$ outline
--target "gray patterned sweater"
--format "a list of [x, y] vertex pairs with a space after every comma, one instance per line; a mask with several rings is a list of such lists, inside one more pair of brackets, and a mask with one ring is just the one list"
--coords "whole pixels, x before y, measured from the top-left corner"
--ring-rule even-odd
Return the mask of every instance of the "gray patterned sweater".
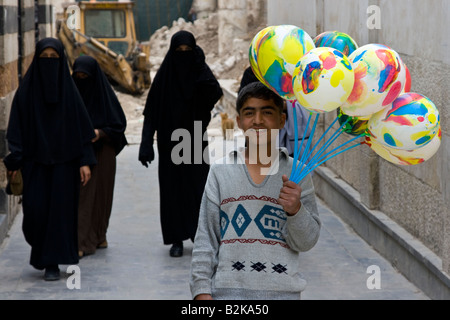
[[299, 271], [299, 252], [310, 250], [316, 243], [319, 237], [321, 224], [318, 214], [313, 183], [309, 174], [300, 184], [302, 189], [301, 208], [295, 216], [287, 216], [282, 207], [277, 201], [282, 185], [282, 175], [290, 175], [293, 159], [288, 156], [286, 149], [282, 148], [279, 154], [279, 163], [260, 185], [255, 184], [250, 176], [241, 153], [234, 150], [225, 158], [211, 166], [202, 201], [198, 227], [192, 255], [190, 287], [193, 298], [200, 294], [211, 294], [214, 299], [299, 299], [301, 291], [305, 290], [306, 282]]

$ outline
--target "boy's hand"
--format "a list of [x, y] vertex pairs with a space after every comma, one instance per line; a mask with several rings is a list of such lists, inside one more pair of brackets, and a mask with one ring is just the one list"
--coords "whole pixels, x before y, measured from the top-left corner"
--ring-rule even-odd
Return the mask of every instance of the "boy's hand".
[[282, 175], [283, 184], [283, 188], [281, 188], [279, 197], [278, 201], [282, 206], [285, 212], [290, 216], [294, 215], [301, 209], [301, 204], [300, 200], [302, 191], [301, 187], [294, 182], [288, 179], [287, 175]]
[[196, 296], [194, 300], [213, 300], [212, 296], [208, 294], [200, 294]]

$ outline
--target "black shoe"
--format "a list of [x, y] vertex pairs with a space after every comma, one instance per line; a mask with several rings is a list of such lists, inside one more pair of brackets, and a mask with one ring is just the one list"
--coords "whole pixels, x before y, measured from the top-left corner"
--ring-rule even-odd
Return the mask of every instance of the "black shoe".
[[55, 266], [49, 266], [45, 268], [44, 280], [47, 281], [52, 281], [59, 280], [60, 278], [60, 270], [57, 265], [53, 265]]
[[181, 257], [183, 254], [183, 243], [181, 242], [179, 243], [174, 243], [171, 248], [170, 251], [170, 256], [173, 257]]

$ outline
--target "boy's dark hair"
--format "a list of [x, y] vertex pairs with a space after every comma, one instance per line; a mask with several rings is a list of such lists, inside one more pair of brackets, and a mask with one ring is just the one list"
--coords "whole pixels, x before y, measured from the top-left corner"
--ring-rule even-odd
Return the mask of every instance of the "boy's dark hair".
[[236, 104], [237, 113], [239, 114], [246, 101], [251, 98], [256, 98], [266, 100], [272, 100], [282, 114], [284, 105], [284, 100], [277, 94], [262, 83], [258, 81], [259, 82], [253, 82], [245, 86], [239, 93]]

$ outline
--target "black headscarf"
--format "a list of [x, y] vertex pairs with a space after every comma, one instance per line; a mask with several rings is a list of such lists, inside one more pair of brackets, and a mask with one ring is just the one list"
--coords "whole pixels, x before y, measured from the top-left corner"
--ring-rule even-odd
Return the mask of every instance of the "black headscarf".
[[[75, 60], [73, 67], [73, 74], [74, 80], [84, 101], [86, 107], [91, 119], [93, 125], [95, 129], [101, 129], [111, 140], [117, 154], [119, 154], [127, 143], [127, 141], [124, 133], [126, 128], [127, 123], [125, 115], [118, 99], [97, 61], [93, 57], [87, 56], [81, 56]], [[88, 77], [83, 79], [75, 77], [76, 72], [86, 73]]]
[[[62, 43], [58, 40], [53, 38], [44, 38], [37, 43], [34, 58], [15, 95], [11, 108], [11, 112], [6, 137], [9, 143], [16, 146], [20, 146], [23, 158], [30, 159], [43, 164], [63, 163], [81, 157], [84, 146], [89, 143], [96, 136], [82, 99], [71, 77]], [[60, 58], [39, 58], [40, 54], [49, 47], [54, 49], [58, 54]]]
[[254, 82], [259, 82], [258, 78], [255, 75], [251, 67], [248, 67], [244, 72], [241, 80], [240, 85], [238, 92], [238, 93], [247, 85]]
[[[187, 31], [179, 31], [172, 36], [169, 50], [164, 59], [153, 81], [145, 106], [144, 115], [150, 117], [152, 131], [156, 130], [160, 134], [166, 132], [171, 134], [174, 129], [184, 127], [186, 123], [193, 125], [193, 122], [197, 120], [208, 124], [210, 120], [210, 113], [214, 105], [223, 94], [221, 89], [215, 77], [206, 63], [204, 52], [197, 44], [194, 35]], [[181, 45], [188, 45], [192, 50], [190, 51], [175, 51]]]

